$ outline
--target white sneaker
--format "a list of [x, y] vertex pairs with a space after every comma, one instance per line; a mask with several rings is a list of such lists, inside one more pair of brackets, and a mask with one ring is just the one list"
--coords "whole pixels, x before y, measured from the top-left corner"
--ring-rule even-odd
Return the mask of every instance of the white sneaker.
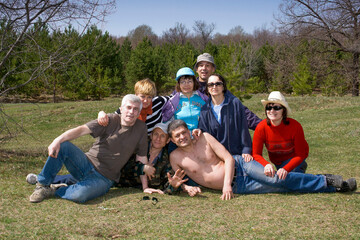
[[37, 182], [36, 187], [33, 193], [29, 198], [30, 202], [35, 203], [43, 201], [45, 198], [49, 198], [53, 196], [54, 196], [55, 192], [58, 188], [67, 186], [68, 185], [63, 183], [61, 184], [52, 184], [49, 186], [45, 186]]
[[37, 175], [33, 173], [29, 173], [26, 178], [26, 180], [29, 184], [34, 185], [37, 183]]

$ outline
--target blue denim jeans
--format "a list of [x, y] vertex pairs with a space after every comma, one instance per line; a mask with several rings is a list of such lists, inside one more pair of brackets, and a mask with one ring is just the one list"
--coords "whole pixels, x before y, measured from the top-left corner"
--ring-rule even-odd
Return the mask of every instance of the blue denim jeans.
[[233, 189], [233, 193], [246, 194], [251, 193], [255, 194], [260, 193], [270, 193], [293, 192], [306, 193], [329, 192], [335, 192], [335, 187], [327, 187], [326, 178], [322, 175], [316, 175], [293, 172], [288, 173], [287, 177], [283, 180], [279, 179], [277, 175], [273, 177], [269, 177], [264, 174], [264, 168], [261, 164], [254, 160], [246, 163], [240, 155], [234, 155], [235, 163], [235, 173]]
[[[290, 172], [296, 172], [305, 173], [307, 168], [307, 165], [306, 160], [305, 158], [301, 164], [300, 164], [295, 168]], [[283, 162], [279, 165], [275, 165], [277, 169], [277, 170], [284, 167], [284, 166], [290, 162], [291, 158]]]
[[66, 174], [68, 175], [56, 175], [56, 177], [54, 179], [53, 184], [59, 184], [64, 183], [68, 185], [72, 185], [78, 182], [79, 181], [75, 179], [71, 174]]
[[55, 196], [76, 202], [83, 203], [87, 201], [106, 194], [115, 182], [98, 173], [94, 167], [87, 158], [85, 154], [76, 146], [69, 142], [62, 142], [59, 153], [57, 158], [49, 157], [46, 162], [42, 171], [38, 176], [38, 183], [45, 185], [49, 185], [53, 183], [56, 176], [62, 167], [64, 165], [76, 182], [75, 184], [57, 189]]

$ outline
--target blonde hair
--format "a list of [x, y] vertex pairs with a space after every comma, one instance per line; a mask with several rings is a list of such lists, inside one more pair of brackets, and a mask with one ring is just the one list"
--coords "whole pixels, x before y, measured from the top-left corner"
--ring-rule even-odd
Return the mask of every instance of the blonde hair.
[[148, 78], [143, 79], [135, 83], [134, 90], [136, 95], [141, 94], [148, 95], [154, 97], [156, 94], [156, 87], [155, 83]]

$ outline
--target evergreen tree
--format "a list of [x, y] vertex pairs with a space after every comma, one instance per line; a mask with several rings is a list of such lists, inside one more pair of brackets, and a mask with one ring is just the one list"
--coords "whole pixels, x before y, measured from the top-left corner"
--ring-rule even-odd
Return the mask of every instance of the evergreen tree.
[[293, 93], [296, 95], [303, 95], [308, 94], [308, 95], [312, 94], [313, 86], [314, 88], [315, 84], [316, 77], [312, 75], [311, 71], [309, 66], [307, 57], [304, 55], [300, 63], [297, 68], [297, 71], [293, 73], [294, 78], [293, 79], [290, 83], [292, 87]]
[[166, 73], [165, 56], [161, 51], [160, 47], [153, 47], [151, 41], [146, 37], [140, 42], [131, 54], [130, 60], [126, 66], [126, 71], [125, 73], [127, 81], [126, 86], [129, 92], [133, 92], [134, 84], [138, 81], [145, 78], [149, 78], [156, 83], [156, 85], [161, 87], [166, 80], [165, 73]]

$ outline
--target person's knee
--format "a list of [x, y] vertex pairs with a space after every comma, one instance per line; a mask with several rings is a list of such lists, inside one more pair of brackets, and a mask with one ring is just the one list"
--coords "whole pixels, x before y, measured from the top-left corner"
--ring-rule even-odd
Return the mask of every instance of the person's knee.
[[257, 165], [256, 167], [256, 164], [255, 160], [253, 160], [248, 162], [243, 161], [243, 166], [242, 164], [244, 171], [248, 174], [256, 174], [263, 173], [262, 169], [261, 172], [258, 167]]
[[249, 174], [251, 169], [250, 164], [250, 162], [244, 162], [242, 166], [244, 171]]
[[77, 184], [70, 186], [70, 188], [73, 187], [73, 191], [70, 192], [70, 194], [67, 194], [66, 199], [76, 202], [80, 203], [84, 203], [88, 201], [104, 195], [109, 191], [110, 187], [99, 183], [99, 185], [95, 187], [93, 186], [85, 186], [87, 187], [82, 186], [78, 186]]
[[84, 203], [89, 200], [90, 200], [87, 194], [81, 191], [76, 191], [74, 192], [70, 193], [72, 194], [67, 194], [67, 196], [65, 198], [68, 200], [79, 203]]
[[71, 148], [73, 145], [71, 142], [67, 141], [63, 142], [60, 144], [60, 152], [62, 150], [66, 150]]

